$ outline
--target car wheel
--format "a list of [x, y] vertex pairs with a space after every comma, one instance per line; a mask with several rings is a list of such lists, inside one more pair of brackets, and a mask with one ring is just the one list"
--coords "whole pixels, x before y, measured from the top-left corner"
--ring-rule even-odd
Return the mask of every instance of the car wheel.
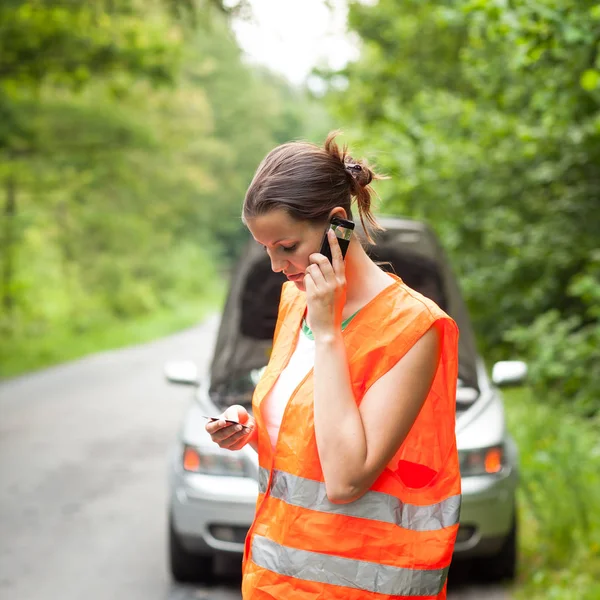
[[513, 513], [513, 521], [511, 529], [508, 535], [505, 539], [499, 552], [492, 556], [475, 560], [476, 573], [486, 581], [492, 582], [509, 581], [515, 580], [517, 564], [517, 512], [516, 507]]
[[211, 580], [213, 576], [214, 557], [189, 552], [182, 544], [174, 528], [172, 517], [169, 520], [169, 551], [170, 569], [174, 580], [183, 583], [206, 582]]

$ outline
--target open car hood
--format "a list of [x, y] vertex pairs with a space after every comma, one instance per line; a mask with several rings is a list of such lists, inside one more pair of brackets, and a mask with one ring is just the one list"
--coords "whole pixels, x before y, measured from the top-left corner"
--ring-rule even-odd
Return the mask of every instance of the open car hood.
[[[250, 402], [257, 371], [267, 364], [271, 350], [281, 290], [286, 277], [271, 270], [270, 260], [260, 245], [251, 239], [233, 271], [228, 295], [222, 316], [211, 366], [210, 381], [210, 394], [238, 396], [235, 401], [243, 404]], [[407, 219], [387, 218], [378, 220], [387, 230], [375, 234], [376, 246], [366, 245], [368, 253], [374, 260], [391, 263], [393, 270], [407, 285], [432, 299], [457, 322], [460, 331], [459, 344], [459, 378], [462, 386], [478, 390], [476, 365], [477, 355], [474, 335], [467, 310], [445, 254], [432, 230], [421, 222]], [[390, 265], [383, 265], [384, 270], [390, 270]], [[359, 223], [356, 230], [360, 234]]]

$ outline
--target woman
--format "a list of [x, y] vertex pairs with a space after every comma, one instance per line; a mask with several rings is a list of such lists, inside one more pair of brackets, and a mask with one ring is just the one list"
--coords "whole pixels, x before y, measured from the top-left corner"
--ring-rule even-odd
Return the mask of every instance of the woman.
[[352, 203], [355, 199], [362, 223], [377, 227], [371, 211], [371, 181], [377, 177], [367, 166], [352, 159], [334, 143], [335, 134], [330, 134], [323, 149], [308, 143], [287, 143], [272, 150], [259, 166], [244, 201], [243, 220], [255, 239], [265, 248], [274, 271], [285, 273], [290, 281], [283, 286], [271, 359], [253, 397], [253, 417], [240, 406], [230, 407], [223, 416], [247, 425], [228, 425], [222, 420], [206, 425], [213, 440], [223, 448], [237, 450], [249, 442], [259, 454], [259, 495], [255, 519], [247, 537], [244, 558], [243, 598], [249, 600], [428, 598], [446, 598], [446, 580], [457, 530], [460, 501], [460, 480], [454, 428], [458, 357], [456, 324], [435, 304], [405, 285], [398, 277], [385, 273], [369, 258], [358, 239], [352, 238], [344, 261], [336, 237], [329, 231], [332, 262], [318, 252], [326, 226], [333, 216], [352, 219]]

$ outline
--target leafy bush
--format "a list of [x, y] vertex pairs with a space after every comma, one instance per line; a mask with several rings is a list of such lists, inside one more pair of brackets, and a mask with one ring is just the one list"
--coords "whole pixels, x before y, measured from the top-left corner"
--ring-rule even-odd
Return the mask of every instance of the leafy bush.
[[351, 3], [350, 24], [362, 41], [362, 56], [340, 73], [347, 87], [331, 86], [331, 107], [358, 140], [375, 153], [374, 160], [392, 179], [381, 186], [386, 212], [425, 219], [438, 231], [459, 275], [479, 339], [479, 345], [489, 358], [500, 359], [522, 352], [531, 364], [533, 381], [541, 397], [571, 403], [579, 414], [594, 414], [600, 406], [600, 345], [599, 282], [600, 182], [600, 44], [598, 33], [600, 10], [597, 0], [484, 1], [380, 0], [376, 3]]
[[514, 343], [516, 347], [526, 355], [529, 363], [531, 384], [537, 396], [552, 402], [556, 405], [567, 402], [576, 413], [586, 416], [598, 414], [600, 410], [600, 260], [597, 259], [586, 272], [575, 277], [567, 291], [568, 295], [580, 303], [582, 307], [581, 314], [563, 318], [558, 310], [550, 310], [536, 318], [530, 326], [515, 328], [506, 335], [506, 339]]
[[521, 511], [521, 552], [520, 583], [516, 598], [535, 600], [554, 598], [564, 600], [596, 600], [600, 595], [600, 513], [596, 508], [600, 494], [600, 421], [579, 418], [565, 413], [563, 409], [546, 404], [545, 399], [526, 390], [519, 390], [505, 394], [509, 426], [518, 443], [521, 459], [520, 501]]

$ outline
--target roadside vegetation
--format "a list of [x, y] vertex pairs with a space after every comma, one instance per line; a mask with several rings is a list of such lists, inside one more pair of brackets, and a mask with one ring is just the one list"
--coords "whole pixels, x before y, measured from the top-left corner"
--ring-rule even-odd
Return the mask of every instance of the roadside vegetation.
[[597, 507], [600, 496], [600, 421], [586, 419], [569, 414], [562, 409], [548, 404], [543, 397], [536, 396], [529, 390], [525, 388], [504, 393], [509, 425], [520, 448], [521, 476], [519, 495], [520, 519], [520, 554], [518, 579], [512, 590], [514, 600], [594, 600], [600, 597], [600, 512]]
[[341, 72], [322, 74], [332, 87], [327, 100], [338, 123], [346, 128], [353, 145], [364, 149], [392, 179], [379, 185], [383, 211], [423, 218], [438, 232], [450, 254], [465, 293], [482, 351], [490, 359], [519, 357], [528, 361], [536, 393], [569, 413], [591, 416], [600, 411], [600, 183], [597, 167], [600, 162], [600, 6], [597, 0], [488, 1], [380, 0], [376, 3], [352, 3], [349, 24], [361, 41], [361, 57]]
[[57, 327], [47, 334], [36, 339], [24, 336], [10, 340], [10, 350], [2, 358], [2, 373], [6, 375], [17, 375], [76, 359], [98, 352], [152, 341], [196, 324], [217, 311], [222, 304], [224, 287], [211, 293], [204, 293], [201, 300], [196, 302], [190, 301], [180, 303], [175, 309], [164, 308], [143, 316], [121, 320], [108, 316], [104, 320], [98, 319], [83, 328], [76, 328], [67, 326]]
[[239, 215], [241, 199], [259, 159], [275, 144], [297, 137], [321, 138], [326, 133], [325, 112], [304, 91], [290, 87], [284, 80], [245, 63], [227, 21], [238, 4], [213, 0], [114, 0], [55, 2], [51, 0], [14, 0], [0, 5], [0, 377], [6, 377], [111, 346], [142, 341], [199, 321], [210, 307], [217, 311], [230, 262], [246, 239]]

